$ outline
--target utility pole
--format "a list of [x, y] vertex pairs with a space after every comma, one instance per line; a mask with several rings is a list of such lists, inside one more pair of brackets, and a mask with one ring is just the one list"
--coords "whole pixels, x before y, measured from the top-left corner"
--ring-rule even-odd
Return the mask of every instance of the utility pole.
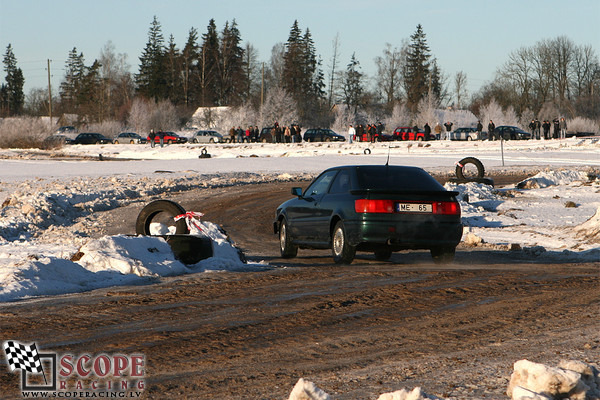
[[49, 107], [49, 111], [50, 125], [51, 129], [53, 127], [52, 116], [52, 105], [51, 84], [51, 79], [50, 64], [51, 60], [49, 59], [47, 60], [48, 80], [48, 89]]

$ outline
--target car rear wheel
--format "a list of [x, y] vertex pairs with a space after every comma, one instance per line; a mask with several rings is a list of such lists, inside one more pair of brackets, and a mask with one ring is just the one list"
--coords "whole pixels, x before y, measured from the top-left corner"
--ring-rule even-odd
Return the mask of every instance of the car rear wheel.
[[212, 138], [210, 138], [209, 141], [209, 143], [213, 143], [216, 141]]
[[381, 250], [376, 250], [374, 253], [376, 260], [381, 261], [385, 261], [389, 260], [392, 254], [392, 251], [388, 249], [379, 249]]
[[167, 142], [167, 144], [171, 145], [173, 142], [170, 138]]
[[455, 247], [437, 247], [430, 250], [434, 263], [439, 264], [446, 264], [450, 263], [454, 260], [455, 254]]
[[333, 231], [332, 238], [332, 253], [334, 262], [338, 264], [351, 264], [355, 256], [356, 251], [356, 247], [349, 244], [347, 238], [343, 224], [340, 220], [336, 225]]
[[281, 254], [282, 258], [293, 258], [297, 256], [298, 246], [292, 244], [290, 236], [287, 227], [287, 222], [284, 218], [280, 223], [279, 229], [280, 249]]
[[130, 144], [134, 144], [136, 142], [134, 140], [130, 140]]
[[119, 144], [119, 142], [120, 141], [116, 140], [115, 139], [114, 144]]
[[194, 138], [192, 141], [192, 143], [197, 144], [198, 143], [198, 139]]

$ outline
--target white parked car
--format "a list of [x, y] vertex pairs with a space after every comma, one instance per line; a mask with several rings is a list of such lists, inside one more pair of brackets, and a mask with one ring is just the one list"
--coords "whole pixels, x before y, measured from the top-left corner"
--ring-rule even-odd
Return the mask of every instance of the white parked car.
[[476, 140], [484, 140], [487, 136], [487, 132], [482, 132], [481, 137], [480, 136], [475, 128], [465, 127], [461, 127], [463, 128], [458, 128], [450, 133], [450, 140], [465, 140], [469, 141]]
[[190, 137], [189, 141], [193, 143], [221, 143], [225, 142], [223, 135], [216, 131], [212, 130], [199, 130], [194, 132], [192, 136]]

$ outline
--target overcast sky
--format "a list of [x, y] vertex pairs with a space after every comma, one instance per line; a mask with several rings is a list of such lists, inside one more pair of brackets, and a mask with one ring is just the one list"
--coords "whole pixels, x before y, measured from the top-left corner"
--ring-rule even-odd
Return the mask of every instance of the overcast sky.
[[[205, 32], [210, 19], [214, 18], [219, 32], [227, 21], [236, 20], [244, 43], [249, 42], [258, 50], [260, 61], [269, 61], [272, 47], [287, 40], [292, 23], [297, 20], [302, 31], [310, 30], [326, 76], [331, 63], [333, 39], [339, 34], [340, 54], [339, 68], [345, 68], [354, 51], [364, 73], [373, 77], [375, 70], [374, 58], [381, 55], [386, 43], [398, 47], [414, 33], [418, 24], [422, 25], [431, 51], [445, 75], [452, 77], [459, 71], [465, 72], [471, 94], [493, 78], [497, 68], [507, 61], [510, 52], [535, 45], [540, 40], [566, 36], [579, 45], [591, 45], [600, 56], [600, 0], [474, 0], [441, 1], [437, 0], [292, 0], [198, 0], [194, 1], [172, 0], [0, 0], [0, 50], [3, 56], [9, 43], [25, 76], [25, 94], [32, 88], [47, 87], [47, 59], [51, 60], [52, 86], [55, 94], [64, 75], [64, 68], [69, 51], [75, 47], [83, 53], [86, 65], [90, 66], [108, 42], [112, 42], [116, 53], [126, 53], [133, 73], [138, 71], [140, 56], [148, 39], [148, 31], [154, 16], [158, 18], [166, 42], [172, 33], [179, 48], [184, 46], [191, 28], [196, 28], [200, 36]], [[5, 72], [1, 71], [0, 81], [4, 82]]]

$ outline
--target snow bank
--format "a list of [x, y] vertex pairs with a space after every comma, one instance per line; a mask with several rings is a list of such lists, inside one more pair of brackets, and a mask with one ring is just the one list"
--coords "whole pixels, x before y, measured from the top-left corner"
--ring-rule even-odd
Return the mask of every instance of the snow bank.
[[600, 241], [600, 207], [598, 207], [595, 214], [587, 221], [581, 224], [574, 228], [575, 233], [578, 237], [599, 243]]
[[442, 400], [438, 397], [425, 394], [419, 386], [411, 391], [404, 389], [389, 393], [385, 393], [379, 396], [377, 400]]
[[566, 170], [550, 170], [541, 172], [534, 176], [519, 182], [516, 186], [517, 188], [522, 189], [545, 188], [551, 186], [568, 185], [574, 182], [585, 182], [591, 179], [586, 171]]
[[542, 399], [561, 399], [568, 398], [572, 400], [589, 400], [600, 399], [600, 378], [598, 370], [592, 366], [578, 361], [562, 361], [558, 367], [551, 367], [526, 360], [519, 360], [514, 365], [514, 371], [511, 376], [507, 393], [513, 400]]
[[290, 395], [288, 400], [329, 400], [330, 396], [325, 392], [317, 387], [313, 382], [307, 381], [302, 378], [300, 378], [294, 387]]

